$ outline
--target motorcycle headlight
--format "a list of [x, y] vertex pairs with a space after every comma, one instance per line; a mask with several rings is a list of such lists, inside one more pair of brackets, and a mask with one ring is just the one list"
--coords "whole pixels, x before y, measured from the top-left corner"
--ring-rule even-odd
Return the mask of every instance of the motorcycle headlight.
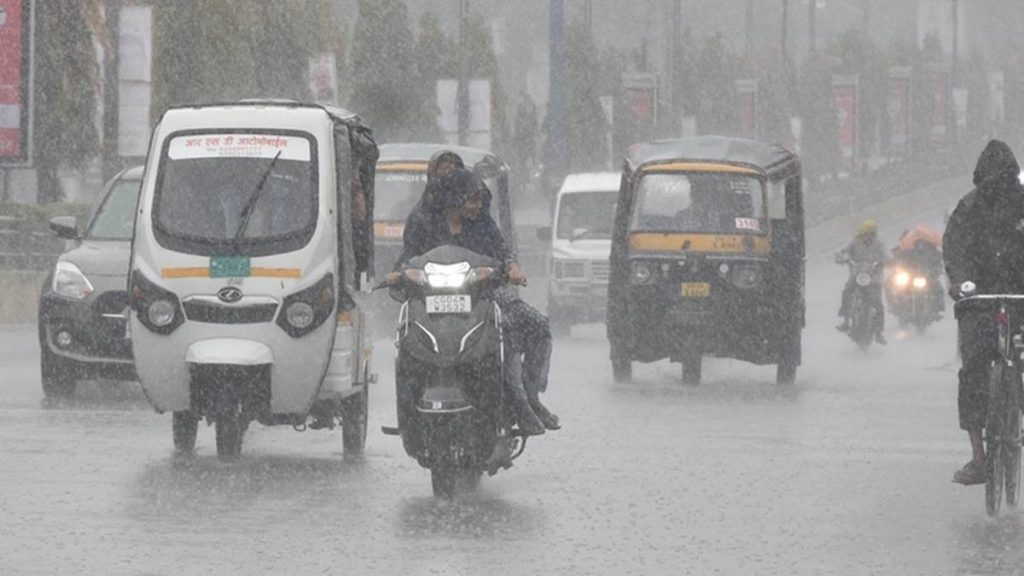
[[633, 283], [642, 285], [651, 283], [654, 278], [654, 269], [651, 264], [644, 262], [634, 262], [632, 266], [632, 279]]
[[914, 288], [919, 290], [923, 289], [927, 287], [928, 283], [927, 278], [919, 276], [913, 278], [912, 284]]
[[448, 265], [429, 263], [424, 266], [427, 282], [432, 288], [458, 288], [464, 285], [467, 281], [471, 268], [469, 262], [460, 262], [460, 263]]
[[162, 299], [152, 302], [146, 309], [146, 317], [152, 325], [158, 328], [164, 328], [170, 325], [174, 321], [176, 313], [176, 309], [173, 303], [168, 300]]
[[894, 284], [898, 287], [903, 288], [909, 285], [911, 281], [910, 274], [904, 271], [900, 271], [895, 274], [894, 279]]
[[748, 265], [738, 265], [733, 268], [731, 275], [732, 283], [738, 288], [746, 290], [754, 288], [760, 284], [762, 276], [759, 266], [747, 264]]
[[309, 304], [305, 302], [295, 302], [287, 308], [285, 313], [287, 322], [295, 328], [302, 330], [307, 328], [313, 323], [315, 315], [313, 307]]
[[52, 291], [57, 294], [65, 297], [80, 300], [87, 298], [94, 290], [93, 286], [81, 270], [74, 264], [65, 261], [57, 262], [52, 283]]

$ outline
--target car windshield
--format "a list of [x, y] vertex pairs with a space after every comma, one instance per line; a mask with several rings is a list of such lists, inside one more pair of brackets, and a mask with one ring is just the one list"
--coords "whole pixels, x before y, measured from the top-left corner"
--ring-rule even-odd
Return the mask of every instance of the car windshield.
[[160, 231], [170, 236], [190, 241], [218, 245], [255, 242], [268, 245], [278, 240], [306, 232], [311, 235], [316, 221], [318, 196], [315, 161], [311, 137], [241, 133], [237, 134], [208, 134], [179, 136], [171, 139], [162, 165], [154, 202], [154, 221]]
[[563, 194], [559, 202], [557, 226], [557, 237], [561, 239], [610, 239], [612, 235], [614, 216], [618, 193], [614, 192], [582, 192]]
[[414, 171], [378, 171], [375, 178], [374, 201], [374, 218], [378, 221], [405, 221], [412, 209], [419, 200], [425, 188], [427, 180], [426, 172]]
[[113, 185], [94, 216], [86, 236], [91, 239], [112, 240], [131, 240], [134, 226], [134, 213], [137, 206], [141, 181], [137, 179], [119, 179]]
[[633, 230], [736, 234], [756, 234], [765, 232], [765, 216], [762, 183], [757, 177], [728, 173], [654, 173], [643, 176], [640, 182], [632, 224]]

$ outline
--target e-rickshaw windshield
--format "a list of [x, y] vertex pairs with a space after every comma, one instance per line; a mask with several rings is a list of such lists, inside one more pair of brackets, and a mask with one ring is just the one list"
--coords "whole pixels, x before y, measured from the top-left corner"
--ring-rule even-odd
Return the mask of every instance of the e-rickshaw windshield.
[[767, 232], [763, 185], [761, 179], [753, 175], [709, 172], [705, 173], [683, 172], [659, 173], [647, 173], [640, 179], [631, 226], [634, 231], [644, 231], [731, 234], [759, 234]]
[[161, 163], [153, 206], [154, 227], [160, 235], [184, 245], [178, 248], [191, 253], [205, 253], [231, 246], [235, 252], [257, 255], [280, 253], [298, 248], [308, 242], [316, 226], [319, 195], [316, 158], [312, 138], [307, 136], [241, 133], [237, 134], [216, 133], [172, 137]]

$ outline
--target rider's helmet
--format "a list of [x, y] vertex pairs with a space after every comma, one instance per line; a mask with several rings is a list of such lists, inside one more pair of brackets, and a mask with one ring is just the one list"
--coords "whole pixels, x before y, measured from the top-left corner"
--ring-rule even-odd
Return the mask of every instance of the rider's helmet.
[[873, 234], [877, 233], [877, 223], [873, 220], [869, 219], [865, 220], [859, 225], [857, 233], [858, 236], [864, 236]]

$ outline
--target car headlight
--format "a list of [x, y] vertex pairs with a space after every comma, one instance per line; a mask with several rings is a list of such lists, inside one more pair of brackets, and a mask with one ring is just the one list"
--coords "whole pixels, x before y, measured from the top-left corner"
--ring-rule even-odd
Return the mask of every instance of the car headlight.
[[906, 287], [911, 282], [910, 274], [905, 271], [900, 271], [895, 274], [894, 278], [894, 282], [895, 286], [902, 288]]
[[157, 328], [163, 328], [168, 326], [174, 321], [176, 313], [176, 309], [174, 304], [168, 300], [162, 299], [152, 302], [146, 309], [146, 315], [150, 323]]
[[286, 309], [286, 320], [294, 327], [301, 330], [309, 327], [312, 323], [314, 319], [314, 311], [312, 306], [304, 302], [295, 302]]
[[93, 286], [84, 274], [75, 264], [64, 261], [60, 261], [56, 265], [52, 283], [52, 291], [57, 294], [64, 297], [81, 300], [84, 299], [94, 292]]
[[561, 280], [564, 279], [584, 279], [586, 276], [585, 262], [574, 260], [554, 260], [554, 267], [555, 279]]
[[731, 275], [732, 282], [737, 288], [744, 289], [750, 289], [758, 286], [761, 282], [762, 276], [760, 268], [757, 265], [744, 264], [734, 266]]

